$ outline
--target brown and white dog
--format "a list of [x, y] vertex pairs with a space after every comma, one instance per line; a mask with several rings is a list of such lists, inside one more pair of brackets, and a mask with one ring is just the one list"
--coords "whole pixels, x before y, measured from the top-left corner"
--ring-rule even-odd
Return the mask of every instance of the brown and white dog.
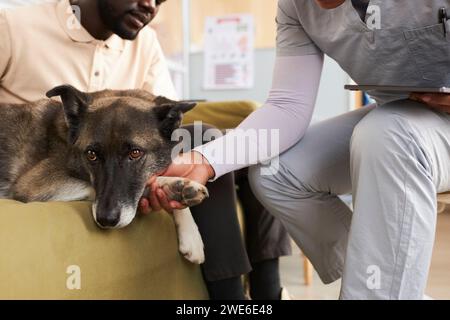
[[[89, 199], [93, 201], [92, 211], [95, 222], [102, 228], [121, 228], [129, 225], [135, 216], [139, 201], [145, 190], [148, 177], [163, 170], [170, 164], [172, 148], [178, 143], [171, 140], [171, 135], [180, 125], [183, 113], [193, 108], [196, 104], [172, 101], [162, 97], [156, 97], [142, 90], [116, 91], [104, 91], [93, 93], [83, 93], [68, 84], [54, 88], [46, 94], [49, 98], [59, 96], [62, 102], [50, 99], [20, 105], [0, 104], [0, 198], [8, 198], [25, 202], [36, 201], [68, 201]], [[178, 233], [180, 252], [192, 263], [204, 262], [203, 242], [189, 209], [175, 210], [173, 215]], [[158, 182], [174, 199], [189, 206], [200, 203], [208, 194], [207, 189], [200, 184], [181, 178], [159, 177]]]

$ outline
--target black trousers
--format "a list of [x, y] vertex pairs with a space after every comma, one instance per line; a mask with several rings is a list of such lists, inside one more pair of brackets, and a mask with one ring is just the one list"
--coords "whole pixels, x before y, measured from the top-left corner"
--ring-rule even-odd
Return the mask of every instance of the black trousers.
[[[247, 176], [247, 168], [233, 173], [227, 174], [213, 182], [207, 184], [210, 196], [201, 204], [190, 209], [199, 228], [205, 247], [205, 262], [202, 266], [203, 275], [206, 280], [213, 281], [225, 279], [245, 274], [251, 271], [251, 264], [261, 261], [291, 254], [291, 247], [288, 235], [281, 222], [268, 213], [255, 197], [251, 191]], [[244, 243], [239, 224], [237, 211], [236, 200], [238, 194], [242, 206], [245, 222], [245, 230], [246, 246]], [[194, 125], [182, 127], [189, 131], [192, 138], [194, 133]], [[202, 132], [213, 127], [203, 125]], [[191, 148], [196, 147], [193, 142], [197, 139], [191, 139]]]

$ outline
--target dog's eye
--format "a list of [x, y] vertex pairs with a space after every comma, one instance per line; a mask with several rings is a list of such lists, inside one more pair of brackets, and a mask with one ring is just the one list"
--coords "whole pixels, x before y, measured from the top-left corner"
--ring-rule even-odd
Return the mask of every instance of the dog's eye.
[[141, 158], [143, 154], [143, 152], [142, 151], [138, 149], [136, 149], [132, 150], [129, 154], [129, 156], [131, 160], [135, 160]]
[[97, 160], [97, 156], [95, 152], [91, 150], [88, 150], [86, 154], [87, 159], [92, 162], [96, 161]]

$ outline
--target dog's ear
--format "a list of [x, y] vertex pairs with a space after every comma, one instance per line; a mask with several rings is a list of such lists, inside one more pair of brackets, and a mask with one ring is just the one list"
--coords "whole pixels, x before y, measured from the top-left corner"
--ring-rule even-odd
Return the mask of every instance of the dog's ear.
[[57, 96], [60, 96], [63, 105], [65, 118], [69, 131], [69, 140], [72, 144], [76, 141], [81, 121], [89, 105], [92, 101], [91, 97], [86, 93], [82, 92], [78, 90], [72, 86], [68, 85], [63, 85], [54, 88], [46, 93], [46, 96], [49, 98]]
[[153, 112], [154, 111], [160, 123], [159, 128], [162, 135], [170, 140], [172, 134], [174, 130], [180, 127], [183, 116], [183, 114], [192, 109], [197, 105], [193, 102], [184, 101], [176, 102], [163, 97], [157, 97], [154, 101], [156, 105], [153, 108]]

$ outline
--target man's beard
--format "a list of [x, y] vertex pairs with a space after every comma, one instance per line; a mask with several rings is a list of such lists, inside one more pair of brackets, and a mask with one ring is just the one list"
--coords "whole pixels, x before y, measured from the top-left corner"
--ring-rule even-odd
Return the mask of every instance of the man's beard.
[[98, 0], [97, 2], [98, 6], [99, 14], [102, 21], [112, 32], [118, 36], [123, 39], [129, 40], [133, 40], [138, 36], [139, 31], [131, 31], [126, 28], [123, 24], [123, 18], [129, 12], [126, 12], [119, 16], [116, 16], [113, 8], [109, 5], [108, 0]]

